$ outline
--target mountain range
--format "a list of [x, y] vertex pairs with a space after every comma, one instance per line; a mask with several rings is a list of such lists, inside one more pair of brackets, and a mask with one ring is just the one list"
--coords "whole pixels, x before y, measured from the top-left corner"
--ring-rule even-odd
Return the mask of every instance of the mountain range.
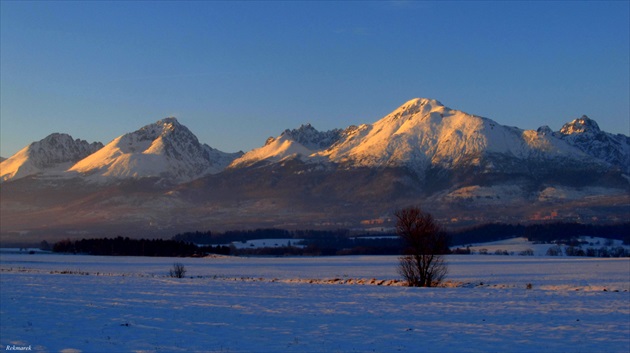
[[82, 236], [86, 234], [171, 235], [178, 231], [261, 227], [310, 228], [324, 227], [377, 228], [390, 225], [393, 210], [411, 204], [420, 204], [446, 223], [453, 226], [495, 221], [522, 222], [539, 219], [611, 222], [630, 219], [630, 137], [602, 131], [594, 120], [584, 116], [567, 123], [558, 132], [544, 126], [534, 131], [504, 126], [491, 119], [448, 108], [436, 100], [420, 98], [409, 101], [376, 122], [320, 132], [309, 123], [267, 139], [264, 145], [246, 153], [225, 153], [200, 142], [192, 132], [174, 118], [166, 118], [119, 137], [106, 144], [75, 139], [66, 134], [55, 133], [26, 147], [0, 164], [1, 220], [0, 236], [4, 242], [38, 237]]

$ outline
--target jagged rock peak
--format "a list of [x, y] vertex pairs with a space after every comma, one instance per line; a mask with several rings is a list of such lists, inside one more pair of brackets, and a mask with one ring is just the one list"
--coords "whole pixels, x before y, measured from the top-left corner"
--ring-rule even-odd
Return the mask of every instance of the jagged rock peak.
[[283, 136], [287, 136], [296, 139], [303, 136], [310, 136], [315, 135], [319, 133], [319, 131], [313, 127], [310, 123], [305, 123], [307, 124], [301, 124], [299, 128], [295, 129], [287, 129], [280, 135]]
[[73, 139], [69, 134], [61, 133], [52, 133], [41, 140], [33, 143], [30, 145], [38, 145], [38, 144], [50, 146], [62, 146], [66, 144], [83, 144], [88, 142], [80, 139]]
[[178, 127], [182, 126], [177, 119], [178, 118], [172, 117], [168, 117], [157, 121], [155, 124], [159, 126], [162, 126], [164, 130], [172, 130]]
[[295, 140], [299, 139], [303, 137], [311, 137], [315, 135], [319, 134], [319, 131], [313, 127], [309, 122], [305, 124], [301, 124], [299, 128], [295, 129], [286, 129], [280, 136], [287, 136]]
[[70, 135], [62, 133], [53, 133], [41, 140], [30, 144], [28, 148], [28, 154], [32, 161], [37, 167], [42, 168], [50, 167], [56, 164], [68, 162], [75, 162], [93, 153], [103, 147], [103, 144], [99, 142], [88, 143], [87, 141], [79, 139], [73, 139]]
[[537, 130], [538, 135], [553, 135], [553, 130], [547, 125], [546, 125], [539, 127]]
[[175, 131], [180, 130], [189, 131], [185, 126], [181, 125], [175, 117], [169, 117], [159, 120], [154, 123], [145, 126], [134, 132], [147, 139], [154, 139], [160, 136], [164, 136]]
[[627, 175], [630, 175], [630, 137], [620, 134], [614, 135], [600, 130], [598, 124], [593, 120], [584, 115], [582, 117], [564, 125], [560, 131], [559, 137], [573, 146], [591, 156], [621, 168]]
[[266, 146], [274, 142], [275, 140], [276, 142], [276, 138], [271, 136], [270, 138], [269, 136], [265, 142], [264, 146]]
[[310, 123], [302, 124], [298, 129], [288, 129], [283, 132], [281, 136], [287, 137], [303, 145], [308, 148], [315, 149], [319, 149], [328, 147], [334, 143], [340, 138], [342, 131], [341, 129], [335, 129], [327, 131], [319, 131], [313, 127]]
[[41, 173], [48, 171], [57, 172], [64, 170], [71, 165], [103, 148], [103, 144], [99, 142], [89, 143], [86, 140], [74, 139], [68, 134], [54, 133], [41, 140], [30, 144], [9, 158], [1, 162], [0, 172], [0, 182], [3, 182]]
[[[184, 125], [180, 124], [175, 117], [169, 117], [157, 121], [141, 128], [136, 131], [121, 136], [121, 147], [124, 152], [133, 152], [139, 150], [144, 150], [144, 153], [161, 154], [176, 158], [187, 158], [184, 156], [203, 155], [203, 159], [207, 159], [207, 150], [212, 148], [201, 144], [196, 136]], [[145, 146], [146, 143], [151, 144]]]
[[582, 133], [591, 132], [596, 133], [601, 131], [597, 123], [585, 115], [584, 114], [581, 118], [573, 120], [572, 122], [566, 124], [561, 128], [560, 133], [565, 134], [563, 135], [578, 134]]

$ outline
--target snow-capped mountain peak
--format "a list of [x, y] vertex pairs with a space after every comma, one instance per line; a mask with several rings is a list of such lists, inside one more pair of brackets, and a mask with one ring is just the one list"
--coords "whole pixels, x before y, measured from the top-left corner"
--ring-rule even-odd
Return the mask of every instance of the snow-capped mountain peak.
[[27, 147], [1, 164], [2, 181], [53, 170], [57, 173], [67, 170], [72, 177], [78, 174], [94, 178], [131, 178], [156, 177], [178, 182], [184, 182], [209, 174], [219, 173], [227, 167], [234, 168], [254, 165], [259, 162], [276, 163], [295, 157], [303, 162], [330, 163], [346, 168], [363, 167], [374, 168], [403, 167], [421, 177], [429, 168], [444, 170], [468, 170], [472, 168], [483, 173], [522, 168], [526, 172], [528, 162], [537, 167], [551, 163], [556, 166], [582, 163], [596, 169], [606, 164], [614, 166], [630, 176], [630, 137], [623, 135], [615, 135], [603, 132], [595, 121], [585, 116], [564, 125], [560, 131], [554, 132], [547, 125], [535, 130], [526, 130], [501, 125], [493, 120], [446, 107], [438, 100], [426, 98], [415, 98], [406, 102], [376, 122], [326, 131], [319, 131], [310, 124], [304, 124], [295, 129], [286, 129], [279, 136], [268, 138], [263, 146], [246, 153], [227, 154], [200, 143], [195, 135], [174, 117], [165, 118], [118, 137], [105, 146], [72, 139], [66, 134], [53, 134]]
[[347, 131], [340, 129], [335, 129], [327, 131], [319, 131], [309, 123], [301, 125], [298, 129], [287, 129], [281, 133], [278, 137], [269, 137], [263, 146], [248, 152], [233, 162], [229, 167], [237, 167], [250, 166], [260, 161], [264, 161], [272, 163], [284, 160], [288, 158], [300, 158], [304, 160], [311, 158], [315, 158], [319, 161], [316, 155], [329, 148], [338, 142]]
[[433, 111], [442, 111], [447, 108], [441, 103], [437, 100], [425, 98], [416, 98], [410, 100], [406, 102], [398, 108], [386, 116], [383, 120], [390, 122], [396, 121], [400, 119], [408, 118], [414, 116], [419, 115], [421, 116]]
[[132, 133], [128, 133], [120, 137], [121, 144], [119, 144], [119, 148], [126, 153], [134, 153], [141, 149], [143, 153], [150, 154], [170, 153], [171, 146], [170, 141], [189, 141], [198, 144], [197, 138], [184, 126], [178, 123], [177, 118], [169, 117], [143, 127]]
[[61, 133], [54, 133], [39, 141], [32, 143], [28, 148], [28, 153], [32, 160], [35, 166], [43, 169], [56, 166], [61, 163], [72, 162], [77, 160], [103, 147], [102, 143], [96, 142], [91, 144], [86, 141], [78, 139], [73, 139], [70, 135]]
[[[218, 223], [225, 229], [234, 225], [234, 214], [248, 226], [366, 224], [389, 217], [394, 209], [419, 202], [430, 207], [443, 219], [520, 221], [538, 219], [545, 214], [554, 219], [596, 219], [615, 221], [628, 219], [628, 193], [630, 189], [630, 137], [621, 134], [613, 135], [600, 130], [596, 122], [584, 116], [564, 125], [561, 131], [553, 131], [546, 125], [534, 131], [505, 126], [491, 119], [448, 108], [436, 100], [419, 98], [410, 100], [375, 122], [321, 132], [309, 124], [282, 131], [278, 136], [267, 139], [266, 144], [243, 155], [222, 153], [203, 144], [175, 118], [167, 118], [118, 137], [100, 149], [67, 168], [76, 141], [62, 135], [55, 135], [29, 146], [0, 165], [3, 178], [13, 169], [13, 175], [25, 175], [34, 171], [40, 175], [15, 182], [11, 180], [2, 184], [3, 231], [18, 234], [33, 229], [48, 233], [54, 228], [66, 237], [69, 231], [87, 227], [101, 232], [105, 229], [148, 230], [183, 228], [192, 229]], [[152, 177], [153, 179], [121, 182], [122, 187], [116, 187], [120, 179]]]
[[617, 167], [629, 176], [630, 174], [630, 137], [620, 134], [616, 135], [601, 131], [597, 123], [593, 120], [584, 115], [582, 117], [564, 125], [558, 133], [559, 138], [590, 156], [610, 164]]
[[[233, 163], [231, 167], [250, 165], [259, 161], [274, 163], [289, 157], [299, 157], [304, 161], [330, 162], [351, 167], [405, 167], [416, 172], [420, 177], [429, 168], [475, 168], [486, 171], [519, 168], [525, 168], [526, 162], [564, 164], [586, 163], [594, 167], [606, 161], [616, 165], [627, 158], [627, 153], [619, 153], [617, 148], [605, 141], [595, 152], [593, 140], [607, 141], [613, 138], [600, 131], [596, 122], [584, 116], [564, 126], [560, 132], [553, 132], [547, 125], [535, 130], [526, 130], [502, 125], [493, 120], [449, 108], [437, 100], [425, 98], [415, 98], [406, 102], [386, 116], [372, 124], [365, 124], [323, 132], [318, 131], [310, 124], [301, 125], [298, 129], [286, 130], [276, 138], [269, 138], [264, 146], [248, 153]], [[628, 137], [619, 137], [616, 145], [626, 148], [628, 144], [620, 140]], [[612, 160], [605, 155], [620, 154]]]
[[347, 134], [345, 138], [325, 153], [332, 161], [358, 166], [380, 167], [405, 165], [417, 170], [422, 169], [432, 163], [437, 163], [442, 160], [451, 162], [458, 158], [452, 153], [474, 153], [489, 144], [483, 132], [491, 129], [492, 121], [451, 109], [434, 99], [418, 98], [408, 101], [375, 123], [362, 125]]
[[115, 139], [96, 153], [82, 160], [69, 170], [92, 176], [101, 177], [128, 178], [157, 177], [175, 180], [179, 182], [188, 181], [206, 174], [216, 173], [224, 169], [238, 154], [230, 154], [219, 151], [199, 142], [196, 136], [186, 127], [178, 122], [176, 118], [170, 117], [145, 126], [134, 132], [123, 135]]
[[586, 133], [588, 132], [593, 133], [599, 133], [601, 130], [596, 122], [584, 114], [581, 118], [573, 120], [572, 122], [566, 124], [560, 129], [560, 133], [566, 135]]
[[98, 150], [104, 146], [101, 142], [88, 143], [86, 140], [74, 139], [68, 134], [54, 133], [41, 140], [34, 142], [27, 146], [11, 157], [5, 160], [0, 164], [1, 180], [6, 181], [44, 172], [59, 172], [68, 168], [73, 164]]

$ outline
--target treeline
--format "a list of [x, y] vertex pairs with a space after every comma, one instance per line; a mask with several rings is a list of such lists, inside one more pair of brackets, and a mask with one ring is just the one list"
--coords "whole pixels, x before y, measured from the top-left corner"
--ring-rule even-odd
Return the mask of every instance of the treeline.
[[574, 223], [560, 223], [532, 224], [533, 225], [487, 224], [450, 233], [451, 241], [451, 245], [455, 246], [476, 243], [481, 243], [502, 240], [517, 237], [524, 237], [533, 242], [544, 243], [550, 243], [562, 241], [569, 243], [573, 239], [582, 236], [588, 236], [622, 240], [626, 244], [630, 244], [630, 223], [617, 224], [611, 225], [598, 225]]
[[54, 244], [53, 248], [53, 252], [64, 253], [115, 256], [149, 256], [172, 257], [181, 257], [204, 256], [208, 254], [217, 254], [230, 255], [230, 248], [226, 246], [197, 246], [194, 244], [181, 241], [157, 239], [131, 239], [127, 237], [119, 237], [113, 238], [85, 239], [77, 240], [63, 240]]
[[451, 242], [451, 246], [456, 246], [477, 243], [482, 243], [495, 241], [524, 236], [524, 232], [525, 226], [521, 225], [499, 224], [486, 224], [457, 231], [453, 231], [449, 232]]
[[573, 238], [581, 236], [588, 236], [622, 240], [624, 244], [630, 245], [630, 223], [626, 223], [610, 225], [599, 225], [572, 223], [550, 223], [548, 224], [536, 224], [527, 226], [525, 235], [530, 241], [547, 243], [562, 240], [570, 240]]
[[[208, 254], [239, 255], [292, 256], [309, 255], [313, 256], [348, 255], [402, 255], [403, 245], [401, 239], [393, 233], [358, 234], [346, 229], [328, 230], [288, 230], [272, 229], [238, 230], [223, 232], [190, 232], [177, 234], [169, 240], [157, 239], [132, 239], [125, 237], [72, 240], [63, 240], [54, 244], [52, 251], [63, 253], [120, 256], [154, 256], [177, 257], [204, 256]], [[576, 237], [589, 236], [623, 240], [624, 244], [630, 244], [630, 223], [614, 225], [594, 225], [571, 223], [550, 223], [529, 225], [487, 224], [463, 230], [448, 232], [449, 246], [464, 246], [468, 244], [489, 242], [518, 237], [525, 237], [531, 241], [541, 243], [563, 243], [573, 247], [581, 245], [576, 243]], [[296, 239], [292, 246], [257, 248], [237, 248], [227, 244], [258, 239]], [[605, 253], [603, 249], [590, 250], [586, 249], [583, 253], [587, 256], [617, 256], [617, 253]], [[453, 253], [467, 253], [465, 249], [458, 248]], [[577, 249], [576, 254], [583, 255]]]
[[233, 248], [233, 255], [258, 256], [324, 256], [347, 255], [400, 255], [402, 252], [402, 244], [400, 238], [375, 239], [369, 238], [351, 237], [353, 238], [317, 239], [311, 239], [303, 243], [296, 243], [295, 246], [275, 247], [241, 248], [239, 249]]
[[[232, 254], [251, 255], [371, 255], [397, 255], [402, 253], [402, 243], [395, 233], [363, 234], [354, 233], [347, 229], [325, 230], [288, 230], [269, 228], [271, 229], [238, 230], [223, 232], [192, 232], [177, 234], [171, 239], [179, 241], [191, 242], [197, 244], [227, 244], [234, 242], [261, 239], [302, 239], [301, 246], [268, 248], [234, 249]], [[541, 243], [555, 243], [560, 242], [571, 244], [579, 236], [589, 236], [623, 240], [625, 244], [630, 244], [630, 223], [610, 225], [597, 225], [573, 223], [554, 223], [523, 225], [504, 224], [498, 223], [482, 225], [462, 230], [448, 232], [449, 246], [460, 246], [468, 244], [489, 242], [507, 239], [515, 237], [524, 237], [531, 241]]]
[[243, 230], [234, 230], [223, 232], [213, 232], [209, 230], [204, 232], [198, 231], [181, 233], [172, 237], [172, 240], [188, 242], [196, 244], [227, 244], [233, 242], [262, 239], [315, 239], [346, 238], [350, 236], [350, 231], [346, 229], [328, 230], [288, 230], [272, 228], [263, 228], [265, 229]]
[[[607, 258], [612, 257], [616, 258], [621, 257], [630, 257], [630, 252], [623, 247], [619, 246], [603, 246], [598, 248], [596, 247], [588, 247], [584, 249], [580, 246], [568, 246], [563, 249], [566, 256], [577, 256], [598, 257]], [[554, 248], [550, 248], [547, 252], [547, 255], [554, 255]]]
[[363, 255], [399, 255], [402, 251], [402, 242], [393, 234], [380, 234], [376, 237], [369, 234], [353, 234], [347, 229], [325, 230], [289, 230], [269, 228], [270, 229], [240, 230], [227, 231], [222, 233], [209, 231], [203, 232], [198, 231], [182, 233], [173, 236], [171, 240], [189, 242], [200, 245], [205, 244], [228, 244], [234, 242], [244, 242], [249, 240], [266, 239], [296, 239], [301, 241], [294, 244], [298, 246], [231, 249], [233, 255], [280, 256], [302, 256]]

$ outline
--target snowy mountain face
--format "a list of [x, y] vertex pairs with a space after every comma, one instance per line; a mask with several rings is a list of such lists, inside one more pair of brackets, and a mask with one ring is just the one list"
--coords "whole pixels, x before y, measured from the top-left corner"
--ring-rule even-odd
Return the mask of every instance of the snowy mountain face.
[[95, 152], [104, 146], [99, 142], [89, 143], [86, 141], [78, 139], [73, 139], [70, 135], [57, 133], [54, 133], [39, 141], [34, 142], [21, 150], [13, 156], [3, 161], [0, 166], [2, 181], [7, 181], [31, 175], [49, 172], [61, 172], [80, 160]]
[[416, 170], [422, 170], [433, 164], [439, 163], [450, 164], [458, 162], [461, 156], [479, 153], [488, 143], [481, 133], [484, 129], [484, 121], [476, 117], [450, 110], [437, 101], [425, 99], [413, 99], [373, 124], [364, 124], [350, 131], [344, 138], [323, 154], [335, 162], [353, 166], [378, 167], [409, 166]]
[[321, 132], [317, 130], [310, 124], [305, 124], [296, 129], [287, 129], [278, 137], [271, 137], [267, 139], [264, 146], [253, 150], [245, 154], [240, 158], [237, 159], [229, 166], [234, 168], [249, 166], [262, 161], [269, 163], [277, 162], [293, 158], [298, 158], [304, 161], [310, 161], [317, 160], [314, 155], [328, 148], [339, 140], [343, 136], [344, 130], [337, 129]]
[[586, 116], [582, 117], [564, 125], [556, 136], [579, 149], [590, 156], [599, 159], [618, 167], [626, 174], [630, 176], [630, 137], [620, 134], [616, 135], [601, 131], [597, 123]]
[[[627, 136], [606, 134], [592, 127], [597, 125], [592, 121], [578, 122], [554, 133], [547, 125], [535, 130], [526, 130], [502, 125], [493, 120], [449, 108], [434, 99], [412, 99], [377, 122], [320, 133], [309, 125], [283, 132], [280, 136], [268, 139], [265, 145], [247, 153], [229, 166], [229, 177], [208, 180], [204, 185], [212, 191], [218, 183], [226, 195], [238, 195], [241, 200], [274, 200], [267, 219], [277, 217], [279, 205], [287, 205], [287, 214], [301, 208], [307, 214], [324, 209], [329, 210], [329, 217], [350, 218], [358, 216], [351, 209], [373, 214], [420, 202], [432, 205], [438, 214], [453, 212], [469, 218], [481, 210], [492, 221], [494, 217], [513, 217], [499, 210], [511, 206], [516, 221], [532, 210], [550, 207], [550, 213], [558, 213], [570, 218], [577, 202], [593, 203], [593, 210], [586, 213], [590, 217], [609, 217], [608, 213], [598, 211], [601, 204], [627, 205], [630, 185], [622, 173], [627, 168]], [[262, 210], [257, 205], [256, 212], [262, 216]], [[214, 191], [207, 198], [217, 195]]]
[[219, 151], [199, 142], [195, 135], [187, 128], [179, 123], [175, 118], [167, 118], [144, 127], [134, 132], [123, 135], [115, 139], [100, 150], [77, 163], [70, 170], [94, 178], [132, 178], [155, 177], [182, 182], [192, 180], [204, 175], [220, 172], [235, 158], [241, 154], [230, 154]]
[[568, 133], [555, 133], [548, 127], [542, 127], [536, 131], [504, 126], [492, 120], [448, 108], [436, 100], [418, 98], [409, 101], [375, 123], [322, 132], [317, 131], [310, 125], [303, 125], [298, 129], [285, 131], [278, 138], [269, 138], [263, 147], [253, 150], [234, 162], [231, 167], [241, 167], [260, 162], [274, 163], [297, 157], [304, 162], [332, 163], [347, 168], [378, 168], [403, 167], [413, 171], [422, 179], [427, 170], [438, 168], [447, 170], [476, 168], [479, 172], [500, 172], [504, 170], [514, 172], [514, 168], [526, 172], [535, 164], [537, 168], [546, 164], [556, 169], [570, 165], [594, 168], [599, 168], [606, 162], [622, 166], [626, 153], [611, 161], [610, 152], [627, 148], [627, 137], [602, 133], [594, 137], [603, 144], [593, 151], [592, 136], [584, 133], [576, 124], [571, 131], [571, 138], [567, 138]]
[[53, 170], [68, 170], [68, 175], [80, 174], [92, 178], [132, 178], [157, 177], [181, 183], [209, 174], [219, 173], [227, 167], [234, 169], [255, 165], [267, 165], [293, 159], [312, 164], [339, 166], [343, 168], [381, 168], [402, 167], [410, 170], [423, 180], [428, 170], [463, 170], [481, 173], [499, 173], [506, 170], [525, 173], [532, 169], [546, 169], [545, 165], [554, 168], [577, 169], [585, 167], [592, 169], [615, 167], [630, 175], [630, 137], [602, 132], [596, 122], [586, 117], [574, 120], [555, 133], [546, 125], [535, 131], [503, 126], [492, 120], [451, 109], [433, 99], [417, 98], [407, 102], [375, 123], [325, 131], [319, 131], [309, 124], [286, 130], [277, 137], [270, 137], [263, 146], [244, 154], [227, 154], [200, 143], [194, 134], [174, 118], [167, 118], [116, 138], [106, 146], [73, 139], [67, 135], [54, 134], [41, 141], [34, 143], [2, 163], [2, 181]]
[[[95, 233], [108, 228], [112, 234], [134, 230], [171, 235], [177, 231], [207, 228], [208, 223], [227, 230], [243, 227], [283, 227], [289, 224], [307, 228], [325, 226], [352, 227], [389, 217], [394, 209], [420, 203], [439, 217], [470, 222], [519, 222], [547, 216], [558, 220], [597, 219], [610, 221], [627, 220], [630, 201], [630, 144], [628, 136], [603, 133], [592, 119], [583, 117], [565, 125], [559, 132], [544, 126], [534, 131], [504, 126], [490, 119], [448, 108], [436, 100], [417, 98], [409, 101], [376, 122], [327, 131], [319, 131], [309, 124], [283, 131], [278, 137], [269, 138], [263, 146], [246, 153], [227, 154], [200, 143], [193, 133], [173, 118], [167, 118], [116, 138], [105, 146], [72, 139], [68, 135], [55, 134], [30, 145], [0, 164], [2, 175], [2, 234], [29, 232], [48, 234], [54, 229], [61, 237], [77, 229], [88, 229]], [[22, 178], [34, 174], [42, 177]], [[100, 183], [83, 183], [84, 179]]]
[[429, 168], [456, 169], [474, 167], [483, 172], [501, 171], [502, 167], [512, 169], [515, 165], [522, 165], [522, 161], [549, 162], [566, 164], [578, 162], [584, 164], [586, 154], [556, 137], [547, 126], [535, 131], [503, 126], [490, 119], [451, 109], [434, 100], [420, 98], [409, 101], [382, 119], [373, 124], [362, 125], [331, 148], [323, 153], [335, 162], [359, 166], [382, 167], [403, 166], [415, 171], [420, 175]]

